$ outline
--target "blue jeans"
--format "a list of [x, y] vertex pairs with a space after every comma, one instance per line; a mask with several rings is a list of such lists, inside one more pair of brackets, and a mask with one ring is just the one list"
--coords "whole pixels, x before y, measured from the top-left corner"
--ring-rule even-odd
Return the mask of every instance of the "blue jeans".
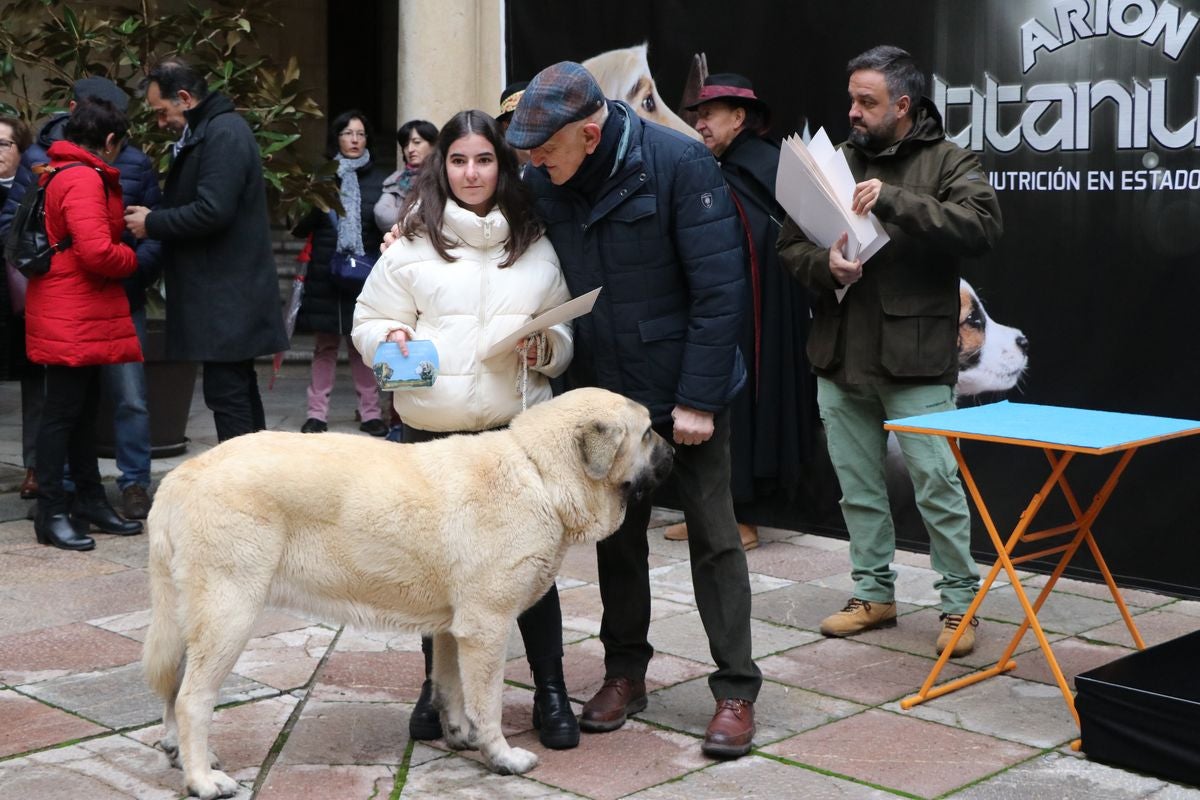
[[[114, 414], [113, 422], [116, 465], [120, 472], [117, 485], [123, 490], [132, 485], [149, 486], [151, 471], [151, 439], [144, 365], [140, 361], [120, 364], [104, 365], [101, 369], [102, 390], [111, 398]], [[145, 340], [146, 319], [144, 308], [131, 313], [139, 340], [144, 348]]]

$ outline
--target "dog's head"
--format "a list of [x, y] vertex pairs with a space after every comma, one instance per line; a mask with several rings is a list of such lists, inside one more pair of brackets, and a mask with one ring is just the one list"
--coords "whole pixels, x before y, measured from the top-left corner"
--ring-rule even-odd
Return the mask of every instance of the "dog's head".
[[956, 390], [958, 396], [967, 396], [987, 392], [1007, 391], [1017, 385], [1027, 366], [1028, 340], [1020, 329], [1001, 324], [990, 318], [974, 289], [966, 280], [960, 280], [959, 353], [959, 374]]
[[513, 420], [510, 428], [554, 495], [556, 508], [574, 541], [595, 541], [612, 533], [621, 525], [628, 502], [641, 499], [668, 477], [673, 461], [673, 447], [652, 430], [648, 409], [617, 394], [601, 389], [578, 389], [533, 407]]
[[649, 69], [647, 54], [647, 44], [612, 50], [597, 55], [582, 62], [583, 66], [593, 75], [606, 97], [626, 101], [640, 117], [674, 129], [696, 139], [701, 138], [696, 131], [664, 104]]

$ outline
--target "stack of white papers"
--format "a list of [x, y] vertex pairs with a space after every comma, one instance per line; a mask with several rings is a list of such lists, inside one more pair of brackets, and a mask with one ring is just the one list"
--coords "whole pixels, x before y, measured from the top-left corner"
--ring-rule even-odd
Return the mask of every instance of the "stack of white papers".
[[795, 134], [783, 140], [776, 181], [776, 198], [809, 239], [824, 247], [831, 247], [844, 232], [849, 235], [843, 254], [846, 259], [865, 262], [889, 241], [889, 237], [873, 213], [861, 217], [850, 209], [856, 183], [843, 153], [833, 147], [822, 127], [807, 145]]

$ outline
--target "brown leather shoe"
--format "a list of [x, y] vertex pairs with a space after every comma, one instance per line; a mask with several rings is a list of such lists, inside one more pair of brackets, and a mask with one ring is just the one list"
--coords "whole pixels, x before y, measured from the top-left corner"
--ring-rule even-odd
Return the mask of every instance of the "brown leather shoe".
[[635, 681], [625, 677], [607, 678], [601, 689], [584, 705], [580, 719], [580, 729], [590, 732], [606, 732], [618, 729], [624, 724], [628, 715], [644, 710], [647, 705], [644, 679]]
[[704, 754], [714, 758], [733, 759], [743, 756], [751, 749], [753, 737], [756, 731], [753, 702], [744, 699], [728, 698], [717, 701], [716, 711], [706, 730], [702, 748]]
[[686, 522], [681, 522], [667, 526], [664, 532], [664, 539], [671, 541], [686, 541], [688, 536]]
[[748, 551], [757, 548], [759, 544], [759, 539], [757, 530], [757, 526], [748, 524], [738, 523], [737, 526], [744, 551]]
[[20, 486], [19, 495], [21, 499], [33, 499], [37, 497], [39, 489], [34, 468], [28, 468], [24, 479]]

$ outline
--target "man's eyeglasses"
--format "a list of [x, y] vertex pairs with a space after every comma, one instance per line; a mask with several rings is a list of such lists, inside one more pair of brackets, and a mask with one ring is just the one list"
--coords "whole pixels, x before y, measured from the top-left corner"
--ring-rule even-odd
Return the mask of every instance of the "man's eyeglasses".
[[6, 151], [15, 146], [17, 146], [15, 142], [7, 140], [0, 140], [0, 151]]
[[367, 134], [363, 131], [350, 130], [348, 129], [340, 132], [339, 136], [344, 138], [353, 139], [367, 139]]

